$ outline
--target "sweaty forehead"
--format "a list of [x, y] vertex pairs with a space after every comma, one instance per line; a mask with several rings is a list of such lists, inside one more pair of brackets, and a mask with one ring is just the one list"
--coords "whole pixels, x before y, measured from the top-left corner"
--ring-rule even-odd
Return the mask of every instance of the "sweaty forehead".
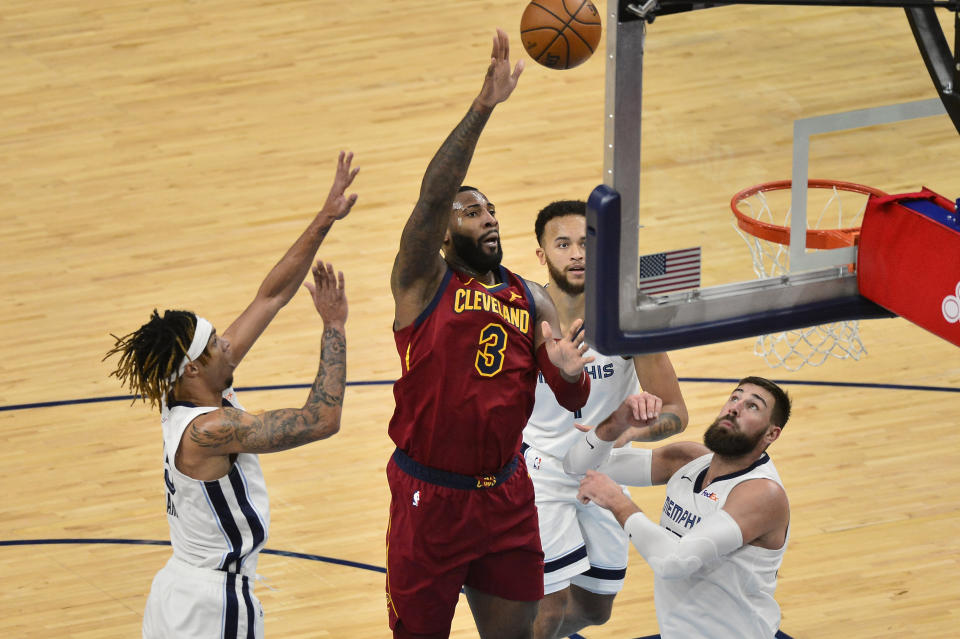
[[476, 206], [485, 204], [490, 205], [490, 204], [486, 197], [478, 191], [469, 190], [458, 193], [455, 198], [453, 205], [454, 209], [465, 209], [472, 206]]

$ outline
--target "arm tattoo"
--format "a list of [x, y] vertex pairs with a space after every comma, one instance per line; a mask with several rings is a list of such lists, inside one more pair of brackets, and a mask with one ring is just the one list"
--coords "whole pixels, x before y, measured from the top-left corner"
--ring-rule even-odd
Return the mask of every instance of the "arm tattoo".
[[432, 264], [429, 258], [439, 250], [456, 190], [464, 180], [478, 140], [490, 114], [477, 112], [471, 109], [445, 140], [429, 164], [423, 178], [419, 199], [404, 229], [397, 261], [397, 280], [404, 289], [415, 281], [426, 264]]
[[342, 406], [345, 387], [346, 355], [345, 337], [339, 330], [331, 329], [325, 329], [323, 334], [321, 348], [321, 359], [317, 376], [313, 385], [305, 408], [318, 404], [334, 407]]
[[245, 451], [266, 453], [293, 448], [328, 436], [338, 429], [345, 387], [346, 357], [345, 337], [342, 331], [335, 329], [324, 329], [321, 349], [321, 360], [318, 373], [310, 392], [307, 402], [302, 409], [282, 409], [269, 411], [261, 415], [254, 415], [235, 408], [221, 408], [222, 417], [217, 427], [200, 429], [194, 423], [189, 426], [189, 436], [192, 442], [204, 448], [218, 448], [227, 446], [235, 441], [240, 443]]
[[489, 113], [477, 112], [471, 109], [446, 139], [431, 161], [425, 173], [421, 189], [421, 200], [434, 201], [439, 198], [452, 200], [456, 189], [464, 179], [479, 137], [489, 117]]
[[656, 423], [650, 426], [649, 430], [650, 434], [650, 441], [658, 441], [679, 433], [684, 430], [680, 417], [672, 413], [661, 413]]

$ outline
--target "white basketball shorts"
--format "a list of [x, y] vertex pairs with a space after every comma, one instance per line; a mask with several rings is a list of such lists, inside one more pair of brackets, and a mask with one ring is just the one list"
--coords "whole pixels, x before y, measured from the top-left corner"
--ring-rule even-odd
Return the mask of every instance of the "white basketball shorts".
[[254, 578], [221, 571], [194, 567], [172, 556], [168, 563], [155, 575], [144, 613], [142, 635], [144, 639], [218, 639], [225, 638], [248, 639], [264, 639], [263, 613], [261, 605], [253, 591]]
[[629, 542], [625, 532], [610, 512], [591, 503], [583, 505], [576, 498], [579, 486], [579, 479], [566, 474], [559, 459], [525, 444], [525, 460], [534, 485], [542, 545], [545, 556], [545, 595], [562, 590], [573, 584], [597, 594], [615, 594], [622, 589], [626, 572]]

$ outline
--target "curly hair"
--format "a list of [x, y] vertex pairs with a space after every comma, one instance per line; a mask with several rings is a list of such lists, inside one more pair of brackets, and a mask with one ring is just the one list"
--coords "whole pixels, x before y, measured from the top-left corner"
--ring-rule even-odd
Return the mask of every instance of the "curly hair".
[[[149, 399], [151, 406], [158, 406], [171, 389], [174, 382], [170, 380], [178, 370], [179, 365], [189, 348], [196, 328], [197, 316], [190, 311], [166, 310], [162, 318], [155, 308], [149, 321], [137, 330], [122, 337], [111, 334], [115, 341], [114, 347], [105, 355], [104, 360], [115, 354], [121, 354], [116, 369], [111, 373], [138, 398], [145, 401]], [[204, 360], [206, 352], [199, 359]]]
[[535, 222], [535, 232], [538, 243], [541, 247], [546, 224], [554, 218], [569, 215], [586, 215], [586, 202], [579, 200], [559, 200], [549, 204], [539, 211], [538, 215]]

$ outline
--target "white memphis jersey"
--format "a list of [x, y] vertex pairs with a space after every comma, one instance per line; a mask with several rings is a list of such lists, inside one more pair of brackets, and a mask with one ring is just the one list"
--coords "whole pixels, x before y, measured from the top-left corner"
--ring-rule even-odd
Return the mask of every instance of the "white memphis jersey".
[[[178, 471], [173, 460], [183, 434], [192, 419], [220, 408], [212, 406], [199, 407], [191, 404], [174, 402], [170, 407], [162, 406], [162, 425], [164, 444], [164, 478], [171, 543], [175, 557], [189, 565], [251, 576], [255, 576], [258, 554], [267, 541], [270, 520], [268, 495], [257, 454], [239, 453], [228, 474], [216, 480], [204, 481], [191, 478]], [[242, 409], [231, 387], [223, 392], [223, 405]]]
[[[722, 558], [714, 565], [705, 566], [688, 578], [668, 580], [655, 576], [655, 602], [658, 622], [663, 639], [713, 639], [719, 637], [734, 637], [746, 639], [772, 639], [780, 625], [780, 609], [774, 598], [777, 573], [782, 561], [789, 537], [789, 531], [781, 549], [772, 550], [746, 544]], [[765, 452], [756, 462], [744, 470], [717, 478], [704, 489], [702, 485], [713, 454], [708, 454], [691, 461], [675, 473], [667, 483], [666, 497], [659, 524], [680, 538], [698, 524], [703, 517], [722, 508], [731, 490], [741, 482], [763, 478], [783, 485], [770, 457]]]
[[625, 358], [619, 355], [607, 356], [588, 348], [586, 355], [596, 357], [594, 361], [583, 368], [592, 379], [588, 402], [575, 414], [560, 406], [542, 373], [538, 374], [534, 409], [523, 432], [523, 441], [533, 447], [561, 459], [582, 434], [574, 426], [575, 422], [592, 426], [596, 425], [614, 411], [628, 396], [638, 393], [640, 389], [632, 358]]

